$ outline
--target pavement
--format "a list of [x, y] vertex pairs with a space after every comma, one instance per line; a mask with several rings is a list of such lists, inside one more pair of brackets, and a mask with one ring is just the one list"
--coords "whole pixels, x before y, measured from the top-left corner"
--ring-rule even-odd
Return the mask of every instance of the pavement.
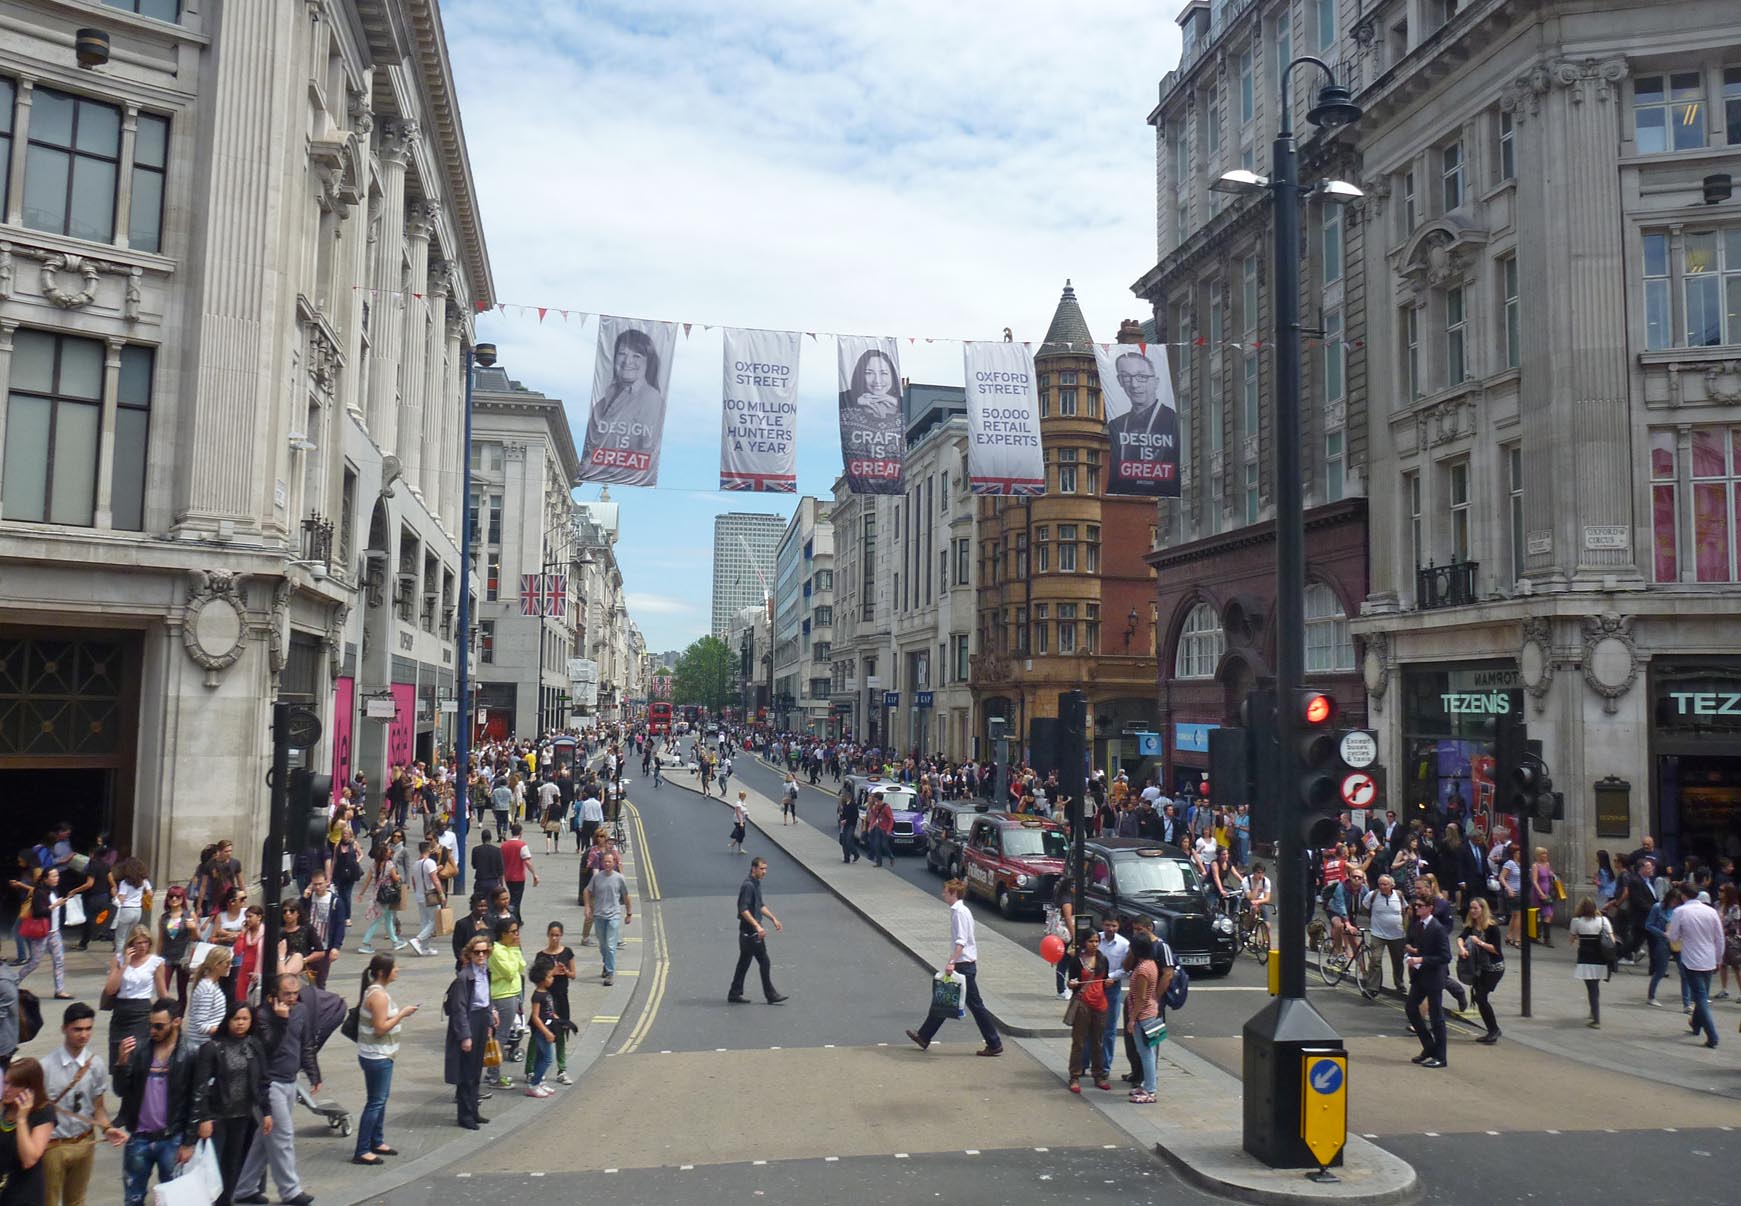
[[[1418, 1190], [1416, 1174], [1406, 1162], [1355, 1134], [1350, 1133], [1334, 1185], [1308, 1181], [1300, 1171], [1267, 1169], [1242, 1152], [1242, 1087], [1239, 1079], [1174, 1042], [1159, 1052], [1160, 1101], [1155, 1106], [1136, 1106], [1119, 1095], [1085, 1092], [1082, 1099], [1119, 1130], [1161, 1155], [1195, 1186], [1239, 1200], [1286, 1202], [1325, 1200], [1368, 1204], [1411, 1200]], [[940, 897], [867, 862], [844, 864], [835, 835], [804, 818], [804, 807], [796, 823], [782, 824], [778, 804], [739, 777], [727, 788], [731, 797], [745, 790], [751, 824], [770, 842], [803, 866], [832, 893], [931, 972], [940, 968], [948, 953], [947, 921]], [[1063, 1026], [1051, 968], [1035, 951], [992, 929], [980, 928], [979, 989], [1001, 1029], [1060, 1080], [1067, 1079], [1068, 1030]], [[671, 783], [699, 791], [698, 781], [684, 768], [666, 774]], [[723, 810], [726, 801], [709, 796]], [[828, 825], [831, 812], [817, 818]]]
[[[400, 975], [391, 992], [396, 1003], [423, 1006], [404, 1026], [387, 1112], [386, 1138], [400, 1153], [381, 1168], [350, 1164], [355, 1141], [304, 1108], [296, 1113], [298, 1169], [305, 1189], [324, 1205], [376, 1201], [383, 1192], [411, 1183], [453, 1162], [468, 1160], [549, 1109], [550, 1103], [524, 1097], [524, 1067], [511, 1072], [516, 1087], [496, 1090], [482, 1110], [493, 1124], [476, 1133], [456, 1128], [452, 1088], [443, 1082], [445, 1020], [440, 1007], [455, 971], [449, 936], [432, 939], [433, 957], [418, 957], [407, 947], [398, 952]], [[527, 952], [542, 946], [547, 923], [561, 920], [577, 956], [577, 976], [571, 986], [571, 1008], [581, 1032], [568, 1040], [569, 1073], [577, 1082], [600, 1057], [614, 1028], [626, 1012], [642, 968], [646, 934], [639, 912], [619, 953], [616, 983], [609, 989], [600, 984], [597, 947], [578, 946], [584, 913], [577, 894], [579, 858], [567, 833], [562, 853], [546, 855], [541, 832], [528, 841], [542, 886], [529, 885], [522, 903]], [[347, 1124], [353, 1127], [367, 1095], [352, 1043], [335, 1033], [319, 1059], [325, 1080], [319, 1097], [349, 1110]], [[67, 988], [77, 999], [96, 1004], [107, 968], [107, 954], [94, 946], [85, 953], [67, 952]], [[19, 1053], [40, 1057], [60, 1043], [60, 1002], [53, 1001], [50, 970], [39, 967], [24, 985], [42, 997], [44, 1027]], [[329, 989], [353, 998], [369, 956], [356, 953], [362, 928], [353, 924], [346, 938], [346, 950], [329, 977]], [[91, 1201], [119, 1201], [120, 1152], [99, 1146]], [[633, 819], [624, 869], [638, 903], [647, 886]], [[416, 932], [416, 908], [398, 913], [406, 937]], [[95, 1043], [107, 1050], [108, 1015], [100, 1014]], [[380, 932], [376, 933], [376, 950], [389, 949]], [[107, 1096], [111, 1114], [118, 1109], [118, 1097]], [[467, 906], [455, 895], [456, 916]], [[103, 1185], [115, 1187], [116, 1196], [109, 1199]]]

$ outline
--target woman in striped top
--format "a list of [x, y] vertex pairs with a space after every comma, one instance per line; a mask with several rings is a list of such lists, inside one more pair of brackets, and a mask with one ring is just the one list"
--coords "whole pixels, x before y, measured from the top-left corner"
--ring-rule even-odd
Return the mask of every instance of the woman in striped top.
[[215, 1034], [228, 1011], [230, 1002], [225, 989], [230, 973], [233, 957], [232, 951], [225, 947], [214, 947], [196, 970], [183, 1030], [183, 1044], [189, 1051], [196, 1051]]

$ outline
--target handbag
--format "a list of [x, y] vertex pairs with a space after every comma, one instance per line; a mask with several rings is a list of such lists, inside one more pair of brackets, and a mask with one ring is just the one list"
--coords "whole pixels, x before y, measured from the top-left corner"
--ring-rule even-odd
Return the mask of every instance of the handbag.
[[17, 933], [19, 937], [34, 941], [46, 938], [51, 931], [50, 918], [46, 916], [30, 916], [21, 919], [17, 925]]
[[87, 924], [87, 916], [82, 897], [76, 895], [64, 899], [62, 926], [75, 926]]
[[1617, 946], [1611, 926], [1606, 918], [1601, 918], [1601, 929], [1598, 937], [1602, 960], [1607, 963], [1613, 963], [1617, 958]]
[[1063, 1018], [1063, 1024], [1073, 1028], [1081, 1016], [1082, 1012], [1086, 1007], [1078, 997], [1072, 997], [1066, 1007]]
[[503, 1062], [503, 1055], [501, 1046], [495, 1037], [492, 1035], [486, 1039], [482, 1063], [484, 1067], [499, 1067]]
[[965, 982], [964, 978], [946, 974], [940, 971], [934, 976], [929, 1014], [945, 1018], [961, 1018], [965, 1012], [963, 1002]]
[[1167, 1028], [1165, 1019], [1158, 1015], [1150, 1018], [1139, 1019], [1136, 1023], [1137, 1030], [1143, 1042], [1151, 1046], [1157, 1046], [1167, 1038]]
[[366, 985], [357, 1002], [350, 1008], [340, 1026], [340, 1032], [348, 1039], [354, 1043], [359, 1041], [361, 1020], [360, 1009], [363, 997], [368, 993]]
[[223, 1179], [214, 1143], [210, 1140], [202, 1140], [195, 1145], [194, 1152], [187, 1162], [179, 1167], [171, 1183], [187, 1181], [198, 1185], [206, 1191], [205, 1201], [209, 1203], [216, 1200], [223, 1193]]
[[1455, 974], [1458, 981], [1465, 985], [1474, 986], [1478, 975], [1473, 958], [1467, 954], [1456, 958]]

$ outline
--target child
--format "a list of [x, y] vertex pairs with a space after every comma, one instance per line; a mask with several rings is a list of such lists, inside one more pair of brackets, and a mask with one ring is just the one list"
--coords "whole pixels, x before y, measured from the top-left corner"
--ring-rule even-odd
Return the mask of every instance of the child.
[[[561, 922], [551, 922], [547, 928], [547, 945], [535, 956], [535, 961], [547, 958], [554, 962], [555, 970], [550, 992], [557, 1020], [554, 1027], [556, 1034], [556, 1083], [570, 1086], [573, 1082], [567, 1073], [566, 1040], [572, 1030], [578, 1029], [572, 1026], [569, 993], [570, 981], [574, 978], [575, 956], [573, 950], [565, 944], [565, 928]], [[527, 1051], [526, 1076], [530, 1078], [536, 1058], [536, 1044]]]
[[541, 953], [534, 960], [529, 978], [536, 985], [529, 1012], [535, 1047], [535, 1058], [526, 1095], [535, 1098], [546, 1098], [554, 1095], [554, 1089], [542, 1082], [554, 1058], [555, 1033], [558, 1023], [551, 991], [556, 972], [556, 961]]

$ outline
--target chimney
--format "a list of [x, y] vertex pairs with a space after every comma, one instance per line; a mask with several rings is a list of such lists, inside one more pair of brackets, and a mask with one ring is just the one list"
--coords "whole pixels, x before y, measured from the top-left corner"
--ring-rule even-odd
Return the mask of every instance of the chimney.
[[1120, 344], [1140, 344], [1145, 342], [1141, 323], [1134, 319], [1126, 319], [1121, 321], [1116, 340]]

